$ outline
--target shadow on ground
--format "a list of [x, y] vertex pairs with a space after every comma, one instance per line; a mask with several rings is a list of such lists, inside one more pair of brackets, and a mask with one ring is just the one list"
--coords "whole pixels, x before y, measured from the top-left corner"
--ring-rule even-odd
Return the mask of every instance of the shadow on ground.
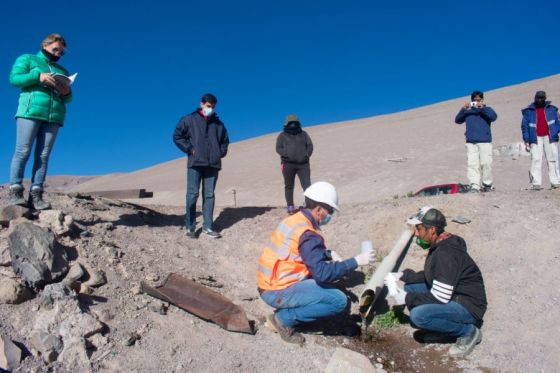
[[263, 214], [275, 208], [273, 207], [265, 207], [251, 206], [253, 207], [224, 208], [214, 222], [214, 228], [217, 230], [223, 230], [231, 227], [238, 222], [245, 219], [251, 219], [255, 217]]

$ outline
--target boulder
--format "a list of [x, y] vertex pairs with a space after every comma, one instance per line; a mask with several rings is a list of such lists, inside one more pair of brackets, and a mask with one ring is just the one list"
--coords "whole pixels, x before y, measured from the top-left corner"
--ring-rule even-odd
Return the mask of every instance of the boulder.
[[348, 349], [342, 348], [336, 348], [335, 352], [332, 356], [325, 370], [325, 373], [377, 373], [378, 371], [372, 364], [366, 356]]
[[32, 293], [26, 286], [16, 279], [1, 276], [0, 279], [0, 304], [16, 304], [21, 303], [31, 298], [33, 295]]
[[31, 218], [32, 215], [30, 210], [28, 208], [20, 206], [7, 206], [0, 208], [0, 226], [8, 227], [11, 221], [22, 217], [27, 218]]
[[5, 336], [1, 335], [0, 338], [0, 369], [7, 371], [12, 371], [16, 369], [19, 365], [21, 361], [22, 356], [22, 352], [20, 348], [13, 343], [10, 339]]
[[44, 227], [50, 228], [57, 236], [62, 236], [68, 233], [72, 230], [73, 220], [72, 216], [66, 215], [62, 212], [58, 210], [42, 210], [39, 215], [39, 224]]
[[39, 227], [30, 222], [17, 224], [8, 237], [9, 249], [13, 268], [17, 274], [23, 278], [29, 286], [35, 289], [40, 288], [46, 284], [57, 280], [65, 275], [68, 269], [68, 265], [66, 253], [63, 247], [55, 240], [55, 236], [50, 230]]

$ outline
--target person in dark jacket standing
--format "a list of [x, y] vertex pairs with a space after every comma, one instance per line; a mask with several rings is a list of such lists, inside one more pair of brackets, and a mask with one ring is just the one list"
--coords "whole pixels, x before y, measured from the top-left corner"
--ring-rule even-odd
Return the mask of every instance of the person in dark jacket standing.
[[178, 148], [188, 155], [187, 170], [186, 215], [185, 219], [186, 235], [191, 238], [196, 238], [196, 205], [199, 194], [200, 185], [202, 182], [202, 193], [203, 197], [202, 208], [203, 222], [202, 233], [214, 238], [218, 238], [222, 236], [213, 229], [213, 214], [215, 198], [214, 193], [219, 171], [221, 167], [221, 158], [226, 156], [229, 144], [229, 137], [225, 126], [214, 111], [218, 101], [215, 96], [209, 93], [202, 96], [199, 108], [179, 120], [173, 135], [173, 139]]
[[560, 173], [558, 159], [558, 146], [560, 126], [560, 122], [558, 116], [558, 108], [551, 104], [550, 101], [546, 101], [546, 93], [543, 91], [536, 92], [534, 102], [521, 111], [523, 116], [521, 126], [523, 139], [527, 151], [530, 151], [532, 160], [530, 171], [530, 178], [532, 186], [532, 190], [538, 190], [542, 189], [541, 185], [542, 177], [542, 157], [544, 152], [548, 165], [549, 177], [552, 189], [556, 189], [560, 187]]
[[[466, 243], [461, 237], [445, 232], [446, 220], [444, 215], [437, 209], [426, 206], [406, 222], [415, 226], [416, 243], [422, 248], [429, 250], [425, 262], [423, 271], [417, 272], [407, 269], [402, 272], [387, 274], [385, 282], [391, 290], [390, 281], [395, 285], [389, 293], [397, 305], [406, 304], [410, 312], [410, 320], [414, 327], [421, 329], [415, 336], [423, 342], [432, 343], [455, 337], [456, 341], [449, 351], [450, 356], [457, 357], [468, 355], [481, 340], [482, 336], [480, 329], [487, 304], [484, 282], [479, 268], [467, 252]], [[405, 284], [404, 290], [396, 286], [396, 281], [402, 279]]]
[[310, 158], [313, 152], [313, 144], [308, 134], [302, 130], [298, 117], [293, 114], [289, 114], [286, 119], [283, 131], [278, 135], [276, 143], [276, 152], [281, 156], [281, 168], [284, 180], [285, 188], [285, 196], [289, 215], [298, 212], [294, 205], [294, 191], [295, 177], [297, 175], [304, 191], [311, 185], [310, 166]]
[[477, 192], [482, 191], [486, 192], [494, 190], [492, 172], [492, 144], [491, 123], [497, 120], [497, 115], [495, 111], [484, 103], [484, 94], [480, 91], [474, 91], [471, 95], [471, 101], [466, 103], [456, 116], [455, 121], [458, 124], [466, 123], [466, 133], [465, 131], [467, 154], [467, 177], [470, 184], [470, 188], [471, 192]]
[[[69, 75], [67, 70], [57, 62], [64, 54], [66, 42], [61, 34], [50, 34], [41, 42], [41, 50], [36, 54], [24, 54], [17, 58], [10, 73], [10, 83], [21, 89], [16, 117], [17, 134], [15, 151], [12, 159], [10, 173], [9, 205], [25, 205], [38, 210], [43, 210], [51, 207], [50, 203], [43, 200], [43, 188], [46, 177], [49, 159], [59, 128], [63, 125], [66, 112], [66, 104], [72, 100], [72, 92], [69, 86], [55, 79], [54, 74]], [[35, 151], [31, 179], [31, 186], [28, 201], [24, 200], [24, 189], [22, 185], [25, 167], [31, 152], [35, 143]]]

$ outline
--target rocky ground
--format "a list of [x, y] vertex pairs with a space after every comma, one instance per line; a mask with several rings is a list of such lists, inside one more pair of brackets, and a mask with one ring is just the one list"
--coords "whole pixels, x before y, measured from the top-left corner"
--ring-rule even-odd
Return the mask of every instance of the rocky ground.
[[[340, 283], [352, 300], [351, 316], [327, 321], [305, 328], [306, 344], [302, 347], [287, 344], [263, 325], [264, 317], [272, 310], [258, 298], [256, 290], [256, 264], [262, 245], [285, 213], [283, 208], [262, 206], [216, 209], [216, 226], [224, 237], [216, 241], [204, 236], [196, 240], [188, 239], [183, 229], [183, 208], [158, 206], [144, 207], [101, 198], [84, 198], [59, 194], [46, 194], [54, 209], [72, 217], [69, 231], [56, 236], [67, 252], [69, 265], [78, 262], [106, 278], [106, 284], [89, 287], [76, 297], [81, 313], [93, 316], [103, 327], [76, 341], [85, 345], [85, 356], [48, 363], [32, 349], [30, 340], [38, 324], [52, 308], [45, 304], [44, 291], [19, 304], [0, 304], [0, 334], [6, 336], [23, 348], [26, 355], [16, 372], [70, 372], [85, 366], [93, 371], [124, 372], [185, 372], [229, 371], [233, 372], [324, 371], [338, 346], [351, 349], [366, 355], [378, 370], [407, 372], [424, 371], [556, 371], [560, 368], [559, 345], [554, 320], [560, 301], [558, 233], [559, 191], [498, 191], [492, 193], [413, 198], [396, 198], [360, 205], [345, 205], [341, 196], [342, 210], [324, 230], [328, 246], [347, 258], [358, 253], [361, 240], [372, 239], [381, 258], [393, 245], [404, 228], [405, 219], [426, 203], [439, 208], [449, 217], [462, 216], [472, 220], [468, 225], [449, 222], [448, 231], [465, 237], [471, 254], [481, 268], [486, 284], [489, 306], [485, 319], [482, 342], [468, 358], [452, 360], [446, 355], [448, 345], [423, 345], [414, 341], [408, 325], [384, 331], [372, 330], [373, 339], [365, 341], [359, 337], [358, 298], [369, 270], [365, 267]], [[157, 284], [170, 273], [176, 273], [210, 287], [242, 307], [258, 329], [255, 335], [228, 332], [216, 325], [140, 292], [140, 281]], [[423, 252], [413, 244], [402, 267], [419, 269], [423, 262]], [[8, 228], [0, 228], [1, 263], [6, 266]], [[0, 267], [2, 278], [13, 276], [10, 266]], [[0, 206], [6, 205], [7, 189], [0, 188]], [[70, 296], [64, 304], [75, 305]]]

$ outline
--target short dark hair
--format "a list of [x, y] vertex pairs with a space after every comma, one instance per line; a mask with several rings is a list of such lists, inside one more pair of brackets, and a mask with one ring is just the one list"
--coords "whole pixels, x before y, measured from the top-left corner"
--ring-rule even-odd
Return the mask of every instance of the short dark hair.
[[438, 235], [442, 234], [445, 230], [444, 227], [436, 226], [435, 225], [421, 224], [427, 229], [434, 227], [436, 230], [436, 234]]
[[216, 105], [218, 101], [216, 97], [212, 94], [211, 93], [207, 93], [202, 96], [201, 101], [203, 103], [209, 103], [213, 105]]
[[475, 100], [473, 99], [478, 96], [479, 97], [482, 99], [484, 98], [484, 93], [482, 91], [476, 90], [471, 93], [471, 100]]
[[315, 201], [307, 197], [305, 197], [305, 207], [311, 210], [318, 206], [319, 206], [325, 209], [328, 213], [332, 215], [334, 211], [333, 207], [327, 204], [320, 202]]

